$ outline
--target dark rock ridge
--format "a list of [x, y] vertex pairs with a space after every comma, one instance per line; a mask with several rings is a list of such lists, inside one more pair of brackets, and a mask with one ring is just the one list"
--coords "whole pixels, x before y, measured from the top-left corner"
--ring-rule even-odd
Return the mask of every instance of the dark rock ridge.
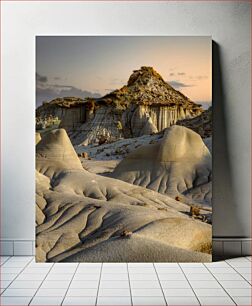
[[207, 138], [212, 136], [212, 107], [209, 107], [209, 109], [204, 111], [203, 113], [196, 117], [188, 119], [184, 119], [177, 122], [178, 125], [181, 125], [191, 129], [197, 133], [203, 138]]
[[137, 137], [148, 134], [157, 133], [183, 119], [189, 119], [200, 115], [203, 111], [200, 105], [193, 102], [187, 97], [165, 82], [161, 76], [151, 67], [143, 67], [138, 70], [133, 71], [126, 85], [98, 99], [88, 98], [84, 100], [76, 98], [66, 98], [56, 99], [39, 107], [36, 112], [37, 118], [37, 122], [42, 122], [49, 117], [53, 119], [57, 117], [60, 122], [60, 127], [66, 129], [74, 145], [80, 144], [89, 145], [87, 144], [98, 142], [101, 137], [105, 137], [106, 141], [114, 141], [121, 138]]

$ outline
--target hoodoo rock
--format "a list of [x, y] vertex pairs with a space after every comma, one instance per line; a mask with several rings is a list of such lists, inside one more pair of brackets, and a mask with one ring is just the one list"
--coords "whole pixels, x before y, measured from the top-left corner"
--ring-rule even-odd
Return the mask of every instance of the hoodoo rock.
[[174, 125], [165, 131], [164, 136], [160, 142], [156, 144], [143, 146], [130, 153], [125, 159], [120, 162], [111, 175], [111, 177], [125, 181], [132, 184], [148, 188], [170, 196], [174, 198], [181, 196], [184, 202], [190, 203], [194, 201], [201, 204], [211, 204], [211, 155], [201, 138], [200, 135], [189, 129], [181, 126]]
[[71, 142], [67, 135], [66, 131], [63, 129], [55, 129], [42, 138], [36, 147], [36, 168], [40, 173], [45, 174], [50, 177], [55, 173], [64, 170], [83, 170], [82, 166], [77, 154], [72, 146]]
[[110, 142], [123, 138], [137, 137], [148, 134], [157, 133], [168, 127], [175, 124], [179, 120], [194, 118], [203, 112], [201, 106], [191, 101], [191, 100], [168, 84], [153, 68], [144, 66], [132, 73], [126, 85], [100, 98], [87, 98], [84, 100], [76, 98], [66, 98], [56, 99], [39, 107], [36, 112], [37, 118], [37, 127], [45, 126], [49, 122], [53, 123], [57, 118], [60, 122], [59, 127], [66, 129], [72, 143], [76, 145], [80, 144], [87, 145], [91, 143], [99, 142], [99, 138], [103, 136]]

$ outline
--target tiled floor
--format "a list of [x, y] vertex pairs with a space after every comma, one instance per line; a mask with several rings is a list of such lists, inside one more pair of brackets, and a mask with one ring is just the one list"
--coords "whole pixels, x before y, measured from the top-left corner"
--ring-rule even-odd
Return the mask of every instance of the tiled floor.
[[34, 257], [1, 257], [1, 296], [0, 305], [251, 305], [251, 257], [244, 257], [218, 262], [202, 264], [198, 263], [154, 263], [102, 263], [56, 263], [35, 263]]

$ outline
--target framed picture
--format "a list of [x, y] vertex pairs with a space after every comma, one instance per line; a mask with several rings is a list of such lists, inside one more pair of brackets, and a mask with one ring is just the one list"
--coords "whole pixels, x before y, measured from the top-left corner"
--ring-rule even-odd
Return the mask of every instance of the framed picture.
[[201, 262], [211, 261], [212, 245], [212, 163], [211, 151], [212, 139], [212, 39], [206, 36], [36, 36], [36, 43], [36, 261], [43, 262]]

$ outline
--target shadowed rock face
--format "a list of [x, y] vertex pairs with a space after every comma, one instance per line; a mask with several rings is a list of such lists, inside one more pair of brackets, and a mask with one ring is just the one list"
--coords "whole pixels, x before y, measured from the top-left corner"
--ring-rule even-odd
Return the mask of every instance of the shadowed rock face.
[[[157, 261], [208, 261], [212, 258], [207, 253], [211, 248], [211, 226], [188, 217], [188, 206], [165, 195], [115, 179], [101, 176], [85, 171], [80, 164], [69, 139], [65, 131], [61, 129], [47, 133], [37, 145], [36, 168], [36, 220], [37, 224], [36, 233], [36, 256], [38, 261], [141, 261], [145, 260], [150, 262]], [[133, 232], [127, 239], [121, 234], [127, 232]], [[164, 158], [161, 153], [166, 154], [160, 149], [160, 158]]]
[[211, 204], [211, 154], [198, 134], [187, 128], [175, 125], [166, 130], [163, 138], [158, 144], [143, 146], [131, 153], [123, 160], [117, 166], [111, 176], [118, 179], [123, 180], [132, 184], [148, 188], [170, 196], [174, 198], [179, 195], [183, 197], [186, 203], [194, 202], [204, 204]]
[[127, 84], [121, 88], [116, 90], [101, 98], [71, 101], [59, 99], [56, 99], [44, 105], [37, 109], [37, 116], [51, 115], [59, 117], [61, 121], [60, 127], [66, 129], [73, 144], [77, 145], [81, 144], [87, 145], [98, 141], [100, 136], [105, 136], [108, 141], [115, 141], [122, 137], [127, 138], [141, 136], [159, 132], [168, 127], [175, 124], [179, 120], [191, 118], [200, 115], [203, 111], [200, 105], [195, 103], [164, 81], [162, 77], [151, 67], [142, 67], [138, 70], [135, 70], [130, 77]]

